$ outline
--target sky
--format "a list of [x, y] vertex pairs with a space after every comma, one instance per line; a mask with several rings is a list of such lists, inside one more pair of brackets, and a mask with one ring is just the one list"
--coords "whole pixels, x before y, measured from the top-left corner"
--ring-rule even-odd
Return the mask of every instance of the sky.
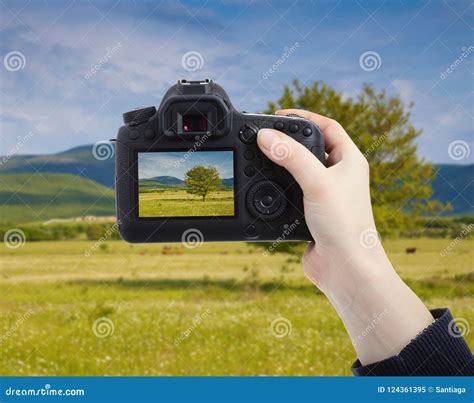
[[233, 151], [197, 151], [195, 152], [147, 152], [138, 154], [139, 179], [151, 178], [157, 176], [171, 176], [183, 180], [187, 171], [197, 165], [210, 166], [217, 168], [221, 179], [233, 178]]
[[284, 86], [297, 77], [306, 86], [320, 79], [349, 97], [356, 97], [365, 82], [373, 83], [376, 89], [399, 95], [407, 105], [413, 102], [412, 123], [423, 132], [417, 141], [419, 154], [426, 159], [438, 163], [474, 163], [473, 120], [474, 3], [466, 1], [269, 1], [224, 0], [220, 1], [44, 1], [0, 1], [0, 54], [4, 62], [0, 67], [0, 154], [52, 153], [115, 137], [123, 112], [139, 106], [158, 105], [165, 91], [180, 78], [199, 79], [210, 77], [223, 86], [237, 109], [257, 112], [265, 109], [268, 101], [279, 99]]

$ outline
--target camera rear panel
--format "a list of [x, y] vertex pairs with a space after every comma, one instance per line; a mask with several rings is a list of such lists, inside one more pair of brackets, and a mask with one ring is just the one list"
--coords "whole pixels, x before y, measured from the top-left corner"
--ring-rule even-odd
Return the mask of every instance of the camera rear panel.
[[[271, 162], [259, 149], [256, 143], [257, 131], [262, 128], [273, 128], [286, 133], [301, 143], [321, 161], [325, 161], [324, 144], [322, 134], [314, 123], [300, 118], [240, 113], [230, 108], [226, 115], [230, 123], [224, 135], [193, 133], [194, 129], [205, 129], [208, 125], [193, 113], [183, 114], [180, 124], [181, 134], [172, 136], [164, 132], [160, 123], [160, 111], [144, 119], [121, 127], [116, 140], [116, 176], [117, 214], [121, 236], [129, 242], [191, 242], [224, 241], [283, 241], [312, 239], [304, 219], [302, 191], [291, 175], [283, 168]], [[274, 151], [283, 158], [288, 150], [283, 149]]]

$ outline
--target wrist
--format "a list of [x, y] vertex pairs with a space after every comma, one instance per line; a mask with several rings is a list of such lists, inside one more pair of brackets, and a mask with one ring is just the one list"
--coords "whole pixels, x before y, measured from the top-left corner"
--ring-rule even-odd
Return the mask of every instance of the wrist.
[[432, 316], [421, 301], [401, 279], [394, 270], [381, 245], [370, 249], [364, 250], [357, 248], [353, 249], [350, 259], [335, 258], [325, 271], [330, 273], [324, 280], [324, 285], [322, 289], [341, 318], [350, 336], [359, 358], [363, 365], [381, 360], [397, 354], [426, 327], [433, 321]]
[[381, 244], [371, 248], [365, 248], [359, 245], [343, 248], [338, 248], [337, 251], [320, 248], [315, 248], [309, 253], [314, 255], [309, 258], [309, 266], [312, 262], [315, 270], [318, 274], [317, 286], [326, 294], [331, 301], [340, 305], [349, 303], [362, 291], [369, 287], [377, 287], [377, 283], [385, 282], [389, 279], [394, 282], [401, 281], [396, 274]]

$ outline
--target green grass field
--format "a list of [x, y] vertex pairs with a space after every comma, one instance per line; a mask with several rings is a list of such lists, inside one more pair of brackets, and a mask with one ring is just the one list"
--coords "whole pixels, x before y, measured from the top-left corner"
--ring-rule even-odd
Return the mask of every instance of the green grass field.
[[[0, 245], [0, 375], [349, 375], [355, 354], [341, 322], [325, 298], [305, 279], [298, 259], [282, 255], [264, 257], [261, 250], [241, 243], [207, 244], [192, 250], [173, 246], [163, 254], [164, 245], [130, 245], [120, 241], [108, 241], [101, 247], [95, 241], [66, 241], [62, 242], [27, 242], [23, 248], [10, 249]], [[385, 242], [386, 247], [397, 270], [429, 307], [450, 307], [455, 317], [464, 319], [474, 326], [474, 278], [472, 270], [472, 253], [474, 241], [461, 240], [445, 258], [439, 254], [452, 240], [411, 239]], [[292, 330], [285, 337], [277, 338], [272, 332], [272, 322], [285, 317]], [[405, 255], [405, 247], [417, 246], [416, 255]], [[466, 335], [469, 345], [474, 348], [474, 331]]]
[[234, 216], [234, 198], [233, 189], [214, 191], [207, 195], [204, 202], [201, 197], [191, 195], [184, 190], [171, 188], [169, 189], [164, 188], [154, 191], [139, 192], [139, 217], [172, 217], [195, 216]]
[[0, 181], [0, 223], [18, 223], [47, 220], [53, 218], [67, 218], [85, 215], [115, 215], [115, 210], [114, 206], [115, 198], [114, 190], [82, 177], [68, 174], [42, 173], [1, 174]]

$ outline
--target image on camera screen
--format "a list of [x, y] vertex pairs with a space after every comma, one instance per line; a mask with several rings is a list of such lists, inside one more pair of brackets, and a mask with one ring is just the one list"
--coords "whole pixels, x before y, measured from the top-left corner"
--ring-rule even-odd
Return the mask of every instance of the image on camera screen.
[[138, 218], [165, 217], [188, 217], [235, 216], [234, 193], [233, 151], [198, 151], [192, 152], [160, 151], [158, 152], [138, 152]]

